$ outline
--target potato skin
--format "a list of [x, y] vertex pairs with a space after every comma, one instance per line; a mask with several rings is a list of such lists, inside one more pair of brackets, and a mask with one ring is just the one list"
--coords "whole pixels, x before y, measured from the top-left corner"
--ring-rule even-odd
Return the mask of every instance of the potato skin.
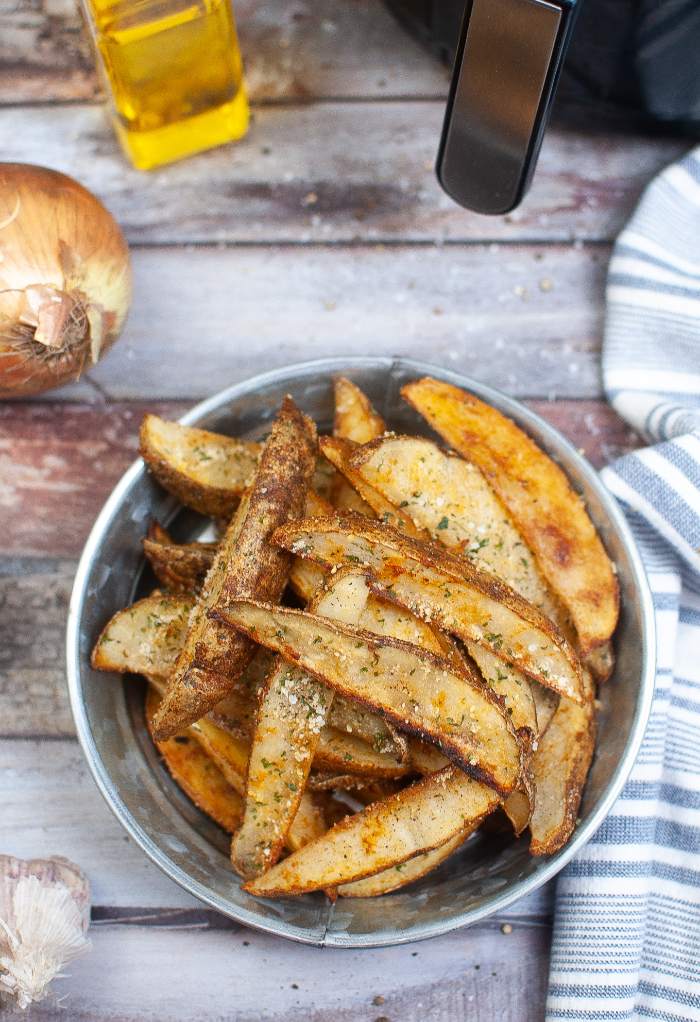
[[[163, 420], [151, 413], [144, 417], [140, 432], [140, 453], [150, 471], [161, 485], [187, 506], [203, 514], [229, 520], [237, 508], [241, 496], [249, 482], [260, 452], [260, 445], [238, 441], [201, 429]], [[199, 458], [194, 454], [199, 445], [208, 445], [217, 450], [237, 472], [232, 472], [228, 485], [213, 485], [197, 472]]]
[[609, 558], [583, 504], [560, 467], [511, 420], [476, 397], [450, 384], [427, 377], [402, 388], [401, 394], [456, 451], [480, 468], [500, 498], [538, 560], [542, 572], [571, 614], [579, 637], [579, 651], [582, 657], [609, 640], [617, 624], [619, 608], [619, 587]]

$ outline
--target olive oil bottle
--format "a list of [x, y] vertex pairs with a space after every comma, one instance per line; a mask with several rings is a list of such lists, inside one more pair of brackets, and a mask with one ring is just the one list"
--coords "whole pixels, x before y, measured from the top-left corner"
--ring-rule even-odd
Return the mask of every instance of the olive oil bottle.
[[128, 155], [137, 168], [148, 169], [243, 136], [248, 124], [248, 105], [242, 82], [242, 65], [230, 0], [82, 0], [92, 33], [99, 63], [111, 93], [112, 115], [118, 137]]

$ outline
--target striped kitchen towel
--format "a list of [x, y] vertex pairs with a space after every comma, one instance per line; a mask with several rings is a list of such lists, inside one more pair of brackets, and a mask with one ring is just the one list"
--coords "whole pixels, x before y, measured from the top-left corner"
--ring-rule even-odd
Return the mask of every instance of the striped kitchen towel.
[[628, 227], [617, 240], [609, 271], [602, 374], [607, 394], [615, 409], [653, 445], [622, 458], [601, 472], [603, 480], [625, 509], [645, 562], [654, 600], [658, 635], [658, 661], [652, 714], [637, 762], [610, 815], [594, 837], [561, 874], [558, 881], [546, 1020], [700, 1020], [700, 153], [700, 148], [663, 172], [646, 191]]

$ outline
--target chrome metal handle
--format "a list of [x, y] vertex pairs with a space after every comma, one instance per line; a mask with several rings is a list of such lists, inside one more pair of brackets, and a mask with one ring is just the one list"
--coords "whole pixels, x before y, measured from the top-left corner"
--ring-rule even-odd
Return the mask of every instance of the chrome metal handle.
[[505, 213], [517, 206], [529, 187], [580, 0], [471, 0], [467, 4], [456, 57], [436, 168], [442, 188], [458, 203], [477, 212], [496, 215]]

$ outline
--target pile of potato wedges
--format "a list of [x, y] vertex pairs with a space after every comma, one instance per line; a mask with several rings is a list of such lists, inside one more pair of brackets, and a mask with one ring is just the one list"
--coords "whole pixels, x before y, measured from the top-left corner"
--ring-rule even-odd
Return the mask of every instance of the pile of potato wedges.
[[148, 682], [145, 710], [149, 731], [173, 777], [196, 804], [232, 834], [231, 863], [251, 894], [272, 897], [324, 890], [330, 898], [387, 894], [426, 874], [461, 846], [484, 820], [496, 813], [518, 835], [529, 829], [532, 855], [556, 852], [575, 827], [581, 795], [594, 750], [596, 686], [611, 675], [619, 598], [615, 570], [575, 490], [560, 468], [512, 421], [474, 396], [428, 376], [403, 388], [402, 394], [445, 443], [391, 433], [365, 396], [349, 379], [336, 379], [334, 435], [318, 437], [314, 423], [287, 397], [262, 446], [146, 415], [141, 431], [141, 454], [157, 481], [189, 507], [214, 519], [218, 542], [176, 544], [160, 523], [152, 522], [142, 546], [161, 587], [108, 622], [91, 655], [94, 669], [141, 674]]

